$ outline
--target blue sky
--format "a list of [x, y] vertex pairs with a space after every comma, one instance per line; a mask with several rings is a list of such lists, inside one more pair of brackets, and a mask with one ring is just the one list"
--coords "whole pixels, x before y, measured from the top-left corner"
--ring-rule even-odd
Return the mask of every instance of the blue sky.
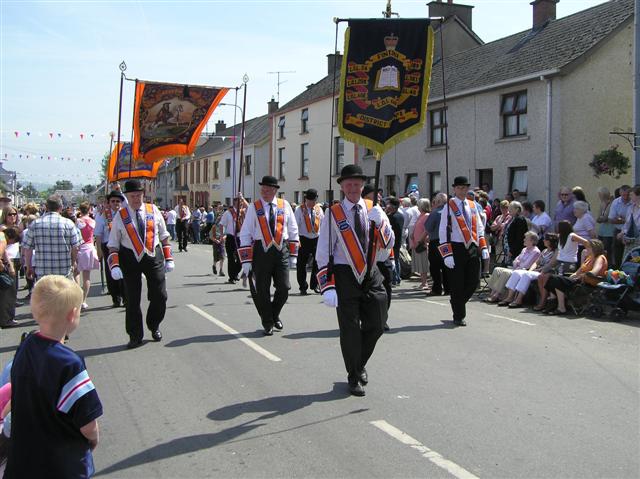
[[[97, 181], [100, 159], [109, 146], [109, 132], [117, 129], [119, 81], [118, 65], [124, 59], [128, 66], [127, 77], [149, 80], [232, 87], [240, 84], [244, 73], [248, 74], [247, 118], [266, 114], [266, 102], [277, 93], [276, 77], [267, 71], [296, 71], [281, 76], [280, 99], [281, 105], [326, 75], [326, 54], [333, 51], [335, 28], [331, 18], [379, 17], [387, 1], [324, 0], [272, 1], [245, 0], [225, 1], [19, 1], [0, 0], [0, 161], [5, 159], [4, 168], [18, 171], [20, 180], [51, 183], [58, 179], [69, 179], [78, 186]], [[487, 42], [530, 28], [532, 19], [530, 0], [475, 0], [459, 2], [474, 6], [473, 27], [477, 34]], [[393, 0], [392, 7], [402, 17], [426, 17], [426, 0]], [[134, 83], [125, 82], [122, 136], [130, 138]], [[558, 18], [604, 2], [600, 0], [560, 0]], [[235, 108], [220, 106], [210, 120], [211, 129], [219, 118], [232, 124]], [[338, 46], [342, 50], [344, 25], [340, 27]], [[233, 91], [223, 101], [233, 103]]]

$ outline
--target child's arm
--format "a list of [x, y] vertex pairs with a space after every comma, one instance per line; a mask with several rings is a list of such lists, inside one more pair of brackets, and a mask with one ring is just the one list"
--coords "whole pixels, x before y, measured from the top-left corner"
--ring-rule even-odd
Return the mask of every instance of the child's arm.
[[98, 423], [97, 419], [95, 419], [80, 428], [80, 431], [85, 437], [88, 440], [91, 450], [93, 450], [97, 447], [99, 440], [99, 430]]

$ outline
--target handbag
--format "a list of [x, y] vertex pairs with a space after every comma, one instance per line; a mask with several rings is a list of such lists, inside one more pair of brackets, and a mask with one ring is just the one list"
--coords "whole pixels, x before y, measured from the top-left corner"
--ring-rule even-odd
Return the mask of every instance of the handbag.
[[0, 271], [0, 288], [1, 290], [5, 290], [11, 288], [15, 283], [15, 281], [13, 277], [7, 272], [6, 271], [2, 271], [1, 273]]

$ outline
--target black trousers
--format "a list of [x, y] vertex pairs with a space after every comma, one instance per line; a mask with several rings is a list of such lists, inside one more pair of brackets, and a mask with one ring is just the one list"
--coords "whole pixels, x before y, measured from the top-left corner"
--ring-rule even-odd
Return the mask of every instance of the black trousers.
[[383, 332], [383, 327], [387, 320], [387, 297], [383, 284], [383, 277], [376, 267], [371, 269], [370, 286], [368, 292], [359, 284], [348, 265], [334, 265], [334, 273], [338, 302], [337, 313], [340, 332], [340, 344], [349, 383], [357, 381], [358, 374], [367, 363], [373, 352], [376, 344]]
[[[5, 326], [9, 322], [15, 319], [15, 314], [17, 294], [17, 290], [14, 282], [11, 286], [5, 289], [0, 289], [0, 326]], [[16, 276], [18, 273], [16, 270]], [[0, 261], [2, 261], [1, 257]]]
[[185, 250], [187, 249], [188, 233], [189, 224], [187, 220], [182, 220], [178, 219], [176, 222], [176, 232], [178, 241], [179, 251]]
[[157, 245], [155, 252], [155, 256], [151, 257], [145, 254], [138, 263], [133, 252], [127, 248], [122, 247], [119, 252], [120, 266], [122, 270], [127, 291], [126, 318], [126, 332], [132, 340], [143, 340], [143, 329], [141, 305], [142, 274], [146, 276], [149, 305], [146, 316], [146, 324], [149, 330], [153, 331], [157, 330], [165, 315], [167, 299], [164, 258], [161, 247]]
[[227, 258], [228, 271], [228, 275], [229, 279], [237, 280], [241, 269], [241, 264], [237, 252], [237, 244], [235, 236], [228, 234], [227, 233], [225, 241], [225, 247]]
[[382, 262], [377, 262], [377, 266], [379, 270], [383, 277], [383, 286], [385, 290], [387, 297], [387, 306], [389, 310], [391, 302], [392, 286], [391, 287], [393, 272], [393, 267], [391, 263], [391, 259], [386, 260], [388, 261]]
[[446, 270], [447, 270], [442, 257], [438, 249], [439, 244], [439, 240], [431, 240], [429, 243], [428, 254], [430, 274], [433, 282], [432, 291], [435, 294], [441, 294], [443, 291], [446, 295], [449, 292], [448, 281]]
[[109, 250], [106, 243], [102, 243], [101, 248], [102, 248], [104, 269], [107, 283], [107, 288], [110, 296], [111, 296], [114, 303], [118, 302], [119, 303], [121, 299], [126, 301], [124, 282], [124, 280], [115, 280], [112, 278], [110, 269], [107, 262], [109, 254]]
[[[318, 285], [317, 279], [318, 267], [315, 257], [318, 239], [319, 238], [308, 238], [300, 235], [300, 247], [297, 260], [297, 280], [300, 290], [306, 290], [310, 287], [313, 291]], [[306, 281], [307, 269], [307, 264], [310, 255], [313, 258], [310, 284]]]
[[452, 242], [452, 246], [455, 265], [453, 269], [447, 269], [450, 297], [450, 302], [453, 314], [453, 320], [459, 320], [464, 319], [466, 315], [466, 304], [474, 293], [479, 283], [480, 267], [480, 259], [478, 247], [472, 244], [468, 250], [463, 243]]
[[[261, 242], [257, 241], [253, 246], [253, 258], [252, 267], [255, 280], [255, 294], [254, 301], [261, 318], [262, 324], [265, 329], [271, 328], [279, 316], [282, 309], [288, 298], [288, 292], [290, 288], [289, 273], [289, 252], [287, 243], [285, 241], [280, 252], [273, 245], [265, 252]], [[270, 289], [272, 281], [275, 290], [272, 300]]]

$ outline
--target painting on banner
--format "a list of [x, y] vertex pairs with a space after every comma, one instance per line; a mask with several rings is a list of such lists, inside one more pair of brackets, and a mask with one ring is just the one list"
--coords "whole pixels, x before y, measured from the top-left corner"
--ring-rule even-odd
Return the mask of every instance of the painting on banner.
[[429, 19], [351, 19], [345, 34], [345, 52], [342, 64], [338, 121], [340, 133], [345, 139], [364, 146], [378, 153], [382, 154], [397, 143], [419, 132], [425, 121], [432, 65], [434, 34]]
[[194, 152], [200, 135], [211, 115], [229, 89], [225, 88], [137, 81], [134, 111], [134, 130], [133, 153], [134, 158], [149, 163], [171, 156], [189, 155]]
[[115, 148], [112, 150], [107, 169], [109, 182], [124, 180], [131, 178], [146, 179], [151, 179], [156, 178], [159, 169], [163, 161], [158, 161], [151, 164], [146, 163], [143, 161], [136, 161], [132, 159], [132, 144], [129, 142], [121, 142], [116, 144]]

